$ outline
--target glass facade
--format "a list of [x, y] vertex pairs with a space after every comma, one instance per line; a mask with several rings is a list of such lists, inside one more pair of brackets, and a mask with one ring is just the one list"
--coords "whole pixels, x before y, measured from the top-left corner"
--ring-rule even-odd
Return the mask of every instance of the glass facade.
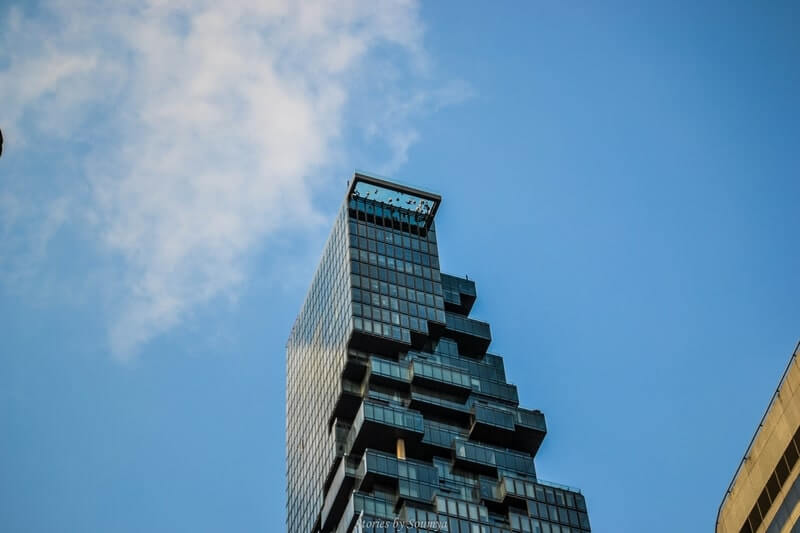
[[436, 195], [357, 173], [342, 205], [307, 296], [287, 344], [287, 528], [290, 533], [410, 531], [580, 533], [590, 531], [585, 500], [580, 491], [538, 480], [533, 459], [547, 431], [543, 413], [519, 407], [516, 387], [507, 382], [502, 357], [487, 353], [491, 340], [490, 325], [468, 316], [477, 294], [473, 280], [441, 274], [434, 217], [441, 199]]

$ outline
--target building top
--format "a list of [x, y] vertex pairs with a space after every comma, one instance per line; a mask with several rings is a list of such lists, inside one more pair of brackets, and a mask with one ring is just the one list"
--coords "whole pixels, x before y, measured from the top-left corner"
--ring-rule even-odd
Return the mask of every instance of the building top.
[[393, 218], [421, 226], [427, 227], [435, 215], [441, 200], [440, 195], [392, 182], [361, 171], [356, 171], [348, 191], [348, 200], [362, 201], [366, 204], [380, 204]]
[[800, 433], [800, 363], [798, 359], [800, 348], [798, 344], [738, 467], [719, 507], [715, 529], [717, 533], [739, 533], [743, 531], [756, 531], [762, 523], [769, 525], [780, 507], [782, 489], [796, 477], [792, 472], [798, 457], [790, 450], [796, 450], [799, 443], [794, 443]]

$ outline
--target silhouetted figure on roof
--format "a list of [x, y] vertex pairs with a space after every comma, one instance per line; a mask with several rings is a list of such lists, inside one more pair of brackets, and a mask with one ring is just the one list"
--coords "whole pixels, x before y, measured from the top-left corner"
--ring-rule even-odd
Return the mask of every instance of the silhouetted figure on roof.
[[3, 142], [2, 130], [0, 130], [0, 156], [2, 156]]

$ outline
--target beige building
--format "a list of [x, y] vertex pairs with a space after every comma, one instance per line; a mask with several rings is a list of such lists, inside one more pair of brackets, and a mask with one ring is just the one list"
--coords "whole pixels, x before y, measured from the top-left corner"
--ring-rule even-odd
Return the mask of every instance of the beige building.
[[798, 344], [750, 444], [736, 472], [719, 508], [716, 525], [716, 533], [800, 533], [800, 460], [800, 363], [798, 359], [800, 348]]

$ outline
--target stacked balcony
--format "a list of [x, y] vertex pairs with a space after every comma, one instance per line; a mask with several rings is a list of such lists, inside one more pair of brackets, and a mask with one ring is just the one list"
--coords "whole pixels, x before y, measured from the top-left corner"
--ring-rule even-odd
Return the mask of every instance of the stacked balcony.
[[[400, 528], [371, 525], [356, 526], [358, 518], [395, 524], [395, 520], [440, 521], [445, 527], [416, 527], [420, 531], [460, 531], [496, 533], [547, 531], [590, 532], [583, 498], [579, 493], [547, 484], [537, 479], [533, 460], [548, 429], [542, 412], [520, 408], [517, 387], [507, 382], [502, 358], [486, 352], [492, 340], [490, 324], [470, 317], [477, 296], [475, 281], [441, 273], [434, 215], [441, 200], [439, 196], [356, 172], [321, 271], [333, 273], [315, 284], [309, 300], [317, 313], [305, 312], [293, 333], [292, 362], [296, 363], [291, 400], [304, 402], [296, 413], [309, 414], [300, 425], [295, 417], [287, 427], [295, 429], [289, 450], [290, 498], [288, 528], [294, 533], [367, 533]], [[310, 411], [320, 406], [325, 412]]]
[[535, 476], [535, 471], [532, 456], [507, 449], [466, 440], [458, 439], [453, 442], [455, 463], [482, 473], [491, 474], [496, 474], [499, 468], [518, 472], [521, 474]]
[[438, 474], [435, 468], [428, 463], [408, 459], [403, 461], [395, 456], [375, 450], [367, 449], [364, 454], [358, 469], [357, 476], [360, 480], [358, 490], [366, 492], [372, 489], [375, 483], [393, 486], [397, 494], [396, 506], [407, 500], [411, 500], [427, 504], [431, 504], [437, 492], [439, 484]]
[[349, 457], [345, 457], [340, 462], [335, 474], [332, 479], [329, 486], [320, 517], [320, 521], [324, 531], [329, 531], [336, 525], [336, 521], [340, 516], [346, 506], [356, 478], [358, 463]]
[[468, 396], [472, 389], [472, 380], [469, 374], [465, 372], [455, 368], [429, 362], [422, 360], [413, 360], [411, 368], [413, 382], [435, 389], [463, 395], [464, 397]]
[[469, 318], [463, 315], [452, 312], [445, 312], [446, 322], [445, 327], [447, 334], [453, 338], [458, 344], [459, 350], [466, 354], [471, 354], [484, 355], [491, 342], [491, 336], [490, 327], [488, 323]]
[[511, 408], [490, 405], [483, 403], [475, 403], [472, 408], [471, 415], [470, 438], [479, 441], [506, 447], [535, 455], [546, 433], [546, 428], [544, 416], [540, 411], [533, 411], [517, 407]]
[[468, 279], [442, 274], [441, 279], [444, 295], [445, 307], [448, 311], [452, 311], [466, 316], [469, 314], [474, 303], [477, 295], [474, 281]]
[[468, 423], [471, 415], [471, 409], [465, 402], [446, 399], [427, 392], [428, 388], [419, 390], [412, 387], [410, 398], [410, 407], [422, 412], [450, 420], [454, 423], [460, 424], [464, 424]]
[[513, 449], [523, 450], [535, 456], [547, 432], [546, 424], [544, 415], [541, 411], [524, 409], [518, 407], [515, 411], [515, 425], [514, 438], [512, 444]]
[[355, 418], [347, 440], [346, 448], [350, 455], [358, 455], [368, 447], [380, 450], [395, 451], [397, 439], [407, 439], [411, 442], [417, 442], [422, 439], [424, 432], [424, 424], [422, 415], [418, 412], [398, 406], [390, 405], [367, 398], [365, 398]]
[[439, 448], [440, 455], [442, 450], [452, 450], [455, 441], [467, 438], [467, 432], [454, 427], [431, 422], [426, 422], [422, 443], [434, 447]]
[[[359, 515], [366, 520], [428, 515], [443, 508], [445, 512], [431, 515], [446, 519], [464, 507], [478, 511], [476, 522], [492, 531], [510, 533], [536, 527], [535, 520], [554, 522], [573, 528], [576, 533], [588, 530], [588, 518], [577, 506], [583, 497], [570, 492], [572, 507], [549, 502], [557, 492], [538, 483], [533, 460], [547, 431], [544, 415], [539, 411], [520, 408], [517, 387], [507, 382], [502, 357], [485, 353], [491, 341], [490, 325], [466, 316], [474, 301], [474, 283], [469, 280], [442, 275], [447, 324], [433, 326], [428, 339], [409, 349], [380, 349], [380, 354], [354, 352], [349, 359], [340, 394], [352, 412], [352, 424], [337, 421], [337, 432], [346, 434], [341, 440], [341, 462], [327, 490], [320, 531], [352, 532]], [[445, 478], [438, 475], [442, 466], [450, 470]]]

